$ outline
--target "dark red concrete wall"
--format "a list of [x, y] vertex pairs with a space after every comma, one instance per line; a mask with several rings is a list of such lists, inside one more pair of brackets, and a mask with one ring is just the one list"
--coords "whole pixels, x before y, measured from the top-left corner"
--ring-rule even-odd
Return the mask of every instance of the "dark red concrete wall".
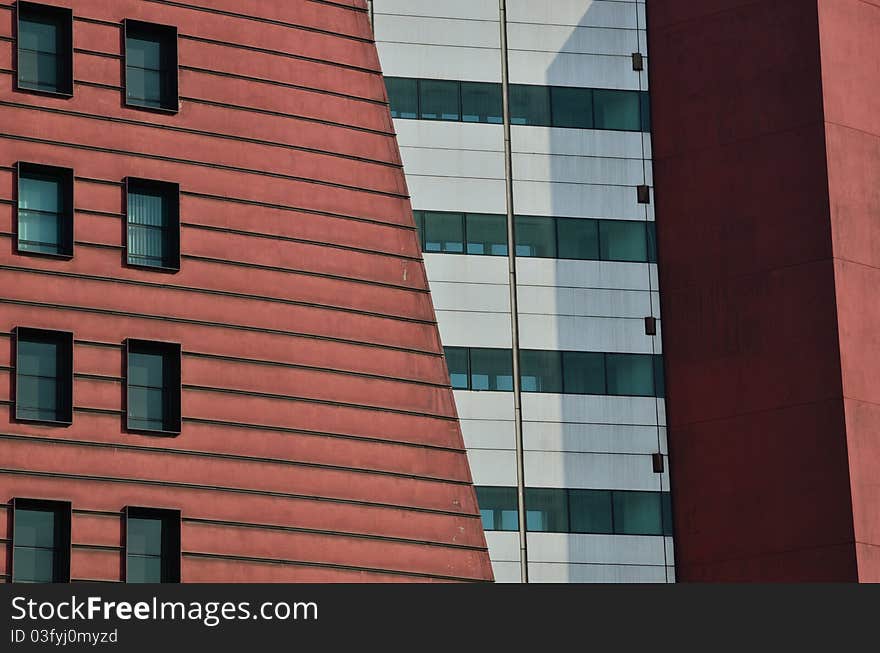
[[[853, 13], [858, 2], [823, 2], [822, 21], [815, 1], [653, 0], [648, 7], [656, 192], [678, 579], [686, 581], [856, 580], [872, 548], [855, 548], [863, 533], [878, 534], [877, 484], [877, 427], [851, 429], [855, 419], [876, 425], [876, 405], [844, 403], [844, 391], [877, 375], [877, 337], [847, 332], [876, 323], [877, 303], [868, 290], [879, 285], [861, 266], [841, 284], [840, 271], [852, 265], [837, 259], [840, 227], [861, 247], [878, 249], [877, 210], [870, 216], [861, 205], [869, 174], [856, 191], [845, 169], [878, 159], [865, 140], [854, 155], [843, 131], [830, 126], [827, 162], [825, 105], [829, 102], [825, 41], [835, 25], [837, 48], [851, 48], [842, 5]], [[877, 93], [877, 60], [865, 54], [845, 58], [864, 65], [863, 94]], [[843, 111], [854, 85], [842, 78], [832, 83]], [[858, 217], [848, 219], [840, 205], [847, 198]], [[861, 221], [861, 233], [841, 225], [847, 219]]]
[[[75, 332], [74, 424], [66, 429], [11, 422], [9, 407], [0, 412], [0, 505], [14, 496], [70, 500], [73, 504], [72, 579], [120, 580], [121, 509], [128, 504], [182, 510], [183, 581], [410, 581], [491, 579], [491, 571], [378, 63], [364, 2], [190, 0], [176, 4], [135, 0], [45, 0], [49, 4], [74, 7], [75, 97], [66, 101], [12, 90], [14, 4], [7, 0], [0, 7], [0, 335], [0, 402], [9, 404], [12, 374], [9, 334], [18, 324]], [[75, 257], [69, 262], [17, 255], [12, 244], [16, 160], [75, 168]], [[126, 337], [180, 342], [183, 350], [183, 432], [173, 439], [131, 434], [123, 430], [123, 342]], [[173, 276], [124, 266], [123, 183], [126, 176], [179, 182], [181, 189], [181, 270]], [[126, 18], [178, 26], [181, 112], [164, 116], [123, 106], [121, 82], [121, 21]], [[0, 538], [6, 542], [7, 519], [0, 515]], [[9, 558], [0, 556], [0, 574], [7, 574]]]

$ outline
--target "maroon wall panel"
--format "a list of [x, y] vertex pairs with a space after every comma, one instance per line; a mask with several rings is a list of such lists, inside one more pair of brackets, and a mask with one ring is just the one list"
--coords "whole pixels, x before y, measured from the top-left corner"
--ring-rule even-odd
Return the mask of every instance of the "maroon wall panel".
[[[125, 563], [122, 511], [125, 506], [168, 508], [182, 512], [182, 580], [187, 581], [315, 582], [490, 581], [492, 574], [375, 48], [363, 0], [330, 3], [307, 0], [144, 2], [140, 0], [43, 0], [74, 9], [74, 96], [61, 98], [14, 90], [15, 2], [0, 5], [0, 396], [0, 542], [10, 545], [8, 501], [14, 497], [72, 501], [72, 579], [122, 581]], [[74, 332], [74, 420], [67, 428], [20, 422], [13, 418], [14, 330], [17, 325]], [[16, 254], [16, 163], [22, 161], [75, 169], [75, 252], [71, 261]], [[125, 431], [125, 341], [128, 337], [182, 344], [182, 426], [180, 436], [158, 437]], [[138, 177], [179, 183], [181, 194], [181, 267], [175, 274], [126, 266], [124, 178]], [[125, 106], [121, 49], [124, 18], [177, 26], [179, 37], [179, 112], [162, 114]], [[0, 556], [0, 579], [9, 580], [8, 556]]]
[[[863, 312], [871, 285], [855, 281], [842, 289], [831, 235], [837, 193], [829, 191], [819, 17], [816, 1], [655, 0], [648, 5], [655, 169], [672, 482], [676, 533], [677, 575], [680, 580], [772, 581], [857, 579], [859, 572], [855, 542], [862, 540], [853, 519], [863, 495], [877, 492], [856, 466], [851, 477], [854, 415], [843, 401], [848, 374], [841, 375], [841, 357], [856, 356], [864, 367], [865, 339], [850, 354], [845, 319], [838, 324], [838, 304]], [[877, 473], [877, 451], [862, 438], [859, 443], [871, 451], [861, 459]], [[877, 88], [876, 59], [862, 57], [865, 68], [873, 66], [872, 93]], [[880, 365], [868, 364], [875, 378]], [[852, 85], [841, 84], [845, 96]]]

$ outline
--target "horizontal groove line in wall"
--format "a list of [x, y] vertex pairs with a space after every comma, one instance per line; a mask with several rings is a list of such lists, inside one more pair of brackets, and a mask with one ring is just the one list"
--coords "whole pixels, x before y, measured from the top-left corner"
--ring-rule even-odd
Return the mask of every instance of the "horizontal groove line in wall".
[[130, 484], [229, 493], [273, 497], [277, 498], [368, 507], [447, 516], [477, 520], [481, 519], [480, 514], [417, 507], [350, 499], [297, 494], [241, 488], [188, 483], [177, 481], [162, 481], [81, 474], [48, 472], [37, 470], [29, 470], [5, 468], [0, 467], [0, 475], [23, 476], [64, 479], [76, 481]]
[[[518, 311], [519, 315], [540, 316], [558, 318], [569, 318], [598, 319], [603, 320], [608, 319], [644, 322], [644, 316], [626, 316], [604, 315], [570, 314], [551, 312], [540, 312]], [[509, 315], [511, 311], [499, 310], [473, 309], [465, 309], [443, 308], [435, 305], [435, 312], [440, 313], [481, 314], [492, 315]], [[661, 321], [657, 319], [658, 324]]]
[[6, 101], [0, 101], [0, 106], [4, 106], [56, 114], [85, 119], [116, 123], [166, 131], [183, 133], [238, 142], [321, 155], [397, 169], [402, 169], [402, 164], [338, 152], [247, 137], [182, 127], [174, 125], [152, 122], [146, 122], [125, 118], [86, 113], [77, 111]]
[[322, 186], [398, 199], [409, 199], [408, 195], [386, 191], [368, 189], [350, 185], [264, 171], [253, 170], [222, 164], [216, 164], [208, 162], [182, 159], [168, 156], [142, 153], [61, 141], [56, 141], [33, 137], [10, 134], [0, 133], [0, 139], [4, 139], [56, 146], [122, 156], [132, 157], [212, 169], [251, 175], [262, 176], [288, 181], [311, 184]]
[[[651, 451], [638, 452], [628, 451], [624, 452], [620, 451], [602, 451], [567, 449], [550, 449], [548, 448], [540, 449], [525, 447], [523, 451], [531, 453], [554, 453], [617, 456], [649, 457], [657, 453], [655, 445]], [[511, 448], [493, 447], [476, 447], [472, 446], [467, 448], [467, 452], [476, 451], [515, 451]], [[656, 429], [656, 424], [650, 428]]]
[[303, 461], [251, 456], [236, 454], [172, 448], [90, 440], [84, 440], [5, 433], [0, 433], [0, 440], [14, 440], [41, 444], [49, 443], [89, 448], [136, 451], [146, 453], [159, 453], [174, 456], [188, 456], [198, 458], [206, 458], [254, 463], [258, 463], [346, 472], [432, 482], [454, 485], [469, 486], [470, 482], [441, 477], [427, 476], [375, 469], [353, 467]]
[[[103, 283], [109, 283], [179, 292], [201, 294], [303, 307], [390, 320], [421, 325], [435, 325], [436, 321], [413, 318], [402, 316], [318, 303], [256, 295], [220, 290], [159, 283], [115, 277], [105, 277], [80, 273], [74, 273], [29, 267], [12, 266], [0, 264], [0, 270], [92, 281]], [[372, 285], [369, 281], [361, 280], [363, 284]], [[352, 280], [344, 277], [340, 279], [336, 280]], [[403, 288], [394, 288], [398, 290], [406, 290]], [[6, 237], [4, 233], [0, 237]]]
[[427, 350], [423, 350], [326, 336], [314, 334], [302, 333], [266, 328], [215, 322], [167, 316], [153, 315], [90, 307], [23, 300], [13, 300], [0, 297], [0, 304], [9, 304], [23, 306], [29, 306], [54, 310], [64, 310], [132, 318], [198, 325], [213, 328], [305, 338], [329, 342], [337, 342], [356, 345], [373, 347], [381, 349], [441, 357], [443, 353]]
[[314, 561], [300, 561], [294, 560], [230, 555], [183, 551], [181, 555], [186, 558], [198, 558], [244, 562], [290, 566], [300, 566], [383, 574], [406, 577], [469, 582], [487, 582], [480, 579], [467, 577], [449, 576], [419, 572], [410, 572], [399, 570], [380, 568], [364, 567]]
[[116, 553], [125, 551], [125, 548], [121, 545], [114, 546], [112, 545], [108, 545], [92, 544], [80, 542], [72, 542], [70, 546], [74, 549], [87, 550], [102, 551]]

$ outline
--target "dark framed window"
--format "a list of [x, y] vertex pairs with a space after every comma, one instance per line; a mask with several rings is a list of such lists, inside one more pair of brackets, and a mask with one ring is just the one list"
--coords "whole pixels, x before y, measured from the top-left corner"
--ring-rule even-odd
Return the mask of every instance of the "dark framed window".
[[72, 33], [73, 13], [71, 9], [18, 1], [17, 6], [17, 56], [16, 87], [19, 89], [66, 96], [73, 95], [73, 58]]
[[613, 491], [615, 532], [619, 534], [632, 535], [664, 535], [662, 505], [660, 493], [654, 492], [624, 491]]
[[593, 128], [592, 89], [565, 87], [550, 87], [552, 115], [552, 123], [554, 127], [589, 129]]
[[468, 348], [454, 347], [445, 347], [444, 352], [453, 389], [461, 389], [465, 390], [469, 388], [469, 352]]
[[523, 257], [557, 258], [557, 240], [555, 220], [551, 218], [526, 216], [515, 216], [516, 232], [516, 255]]
[[609, 534], [614, 533], [612, 503], [612, 492], [605, 490], [590, 490], [572, 489], [568, 490], [570, 515], [570, 529], [572, 533], [603, 534]]
[[605, 355], [601, 353], [568, 351], [562, 352], [563, 368], [563, 392], [569, 394], [586, 394], [597, 395], [606, 393], [606, 372]]
[[130, 431], [179, 434], [181, 429], [181, 349], [180, 344], [128, 339], [126, 343], [127, 373], [126, 383], [127, 427]]
[[475, 82], [461, 82], [462, 118], [464, 122], [499, 124], [503, 123], [503, 112], [501, 88], [499, 84]]
[[640, 93], [632, 91], [600, 89], [593, 90], [594, 124], [595, 129], [630, 131], [642, 131], [642, 125], [640, 111]]
[[15, 420], [32, 421], [60, 425], [72, 424], [73, 390], [73, 334], [69, 332], [54, 331], [17, 326], [15, 330]]
[[490, 214], [465, 214], [465, 229], [467, 244], [465, 253], [473, 255], [508, 256], [507, 244], [507, 223], [506, 216]]
[[412, 79], [387, 77], [385, 80], [392, 118], [416, 119], [419, 117], [418, 104], [418, 79]]
[[513, 125], [551, 126], [550, 93], [548, 87], [542, 86], [520, 85], [514, 84], [509, 86], [510, 102], [510, 120]]
[[125, 101], [127, 105], [164, 111], [178, 112], [178, 60], [177, 27], [161, 25], [126, 19], [124, 23], [125, 39]]
[[124, 512], [125, 518], [125, 579], [127, 583], [180, 583], [180, 573], [181, 541], [180, 528], [181, 516], [179, 511], [173, 510], [136, 507], [126, 507]]
[[423, 211], [424, 221], [424, 252], [464, 253], [464, 217], [461, 213], [438, 212]]
[[478, 391], [513, 391], [512, 354], [511, 350], [504, 349], [470, 348], [470, 389]]
[[647, 231], [647, 222], [607, 220], [601, 220], [599, 226], [600, 259], [607, 261], [632, 262], [644, 262], [649, 261]]
[[586, 260], [600, 260], [599, 233], [600, 221], [591, 219], [557, 218], [556, 223], [558, 243], [558, 258], [563, 259]]
[[545, 350], [520, 350], [520, 366], [521, 386], [522, 392], [563, 393], [562, 352]]
[[420, 119], [451, 121], [461, 121], [460, 93], [460, 82], [441, 80], [428, 80], [424, 79], [419, 81], [419, 115]]
[[71, 504], [67, 502], [20, 498], [14, 498], [11, 503], [13, 515], [12, 541], [13, 545], [12, 568], [12, 583], [65, 583], [70, 581], [71, 517]]
[[519, 529], [518, 517], [519, 513], [516, 489], [509, 487], [476, 487], [477, 500], [482, 520], [484, 530], [491, 531], [515, 531]]
[[174, 183], [132, 178], [126, 178], [127, 228], [127, 261], [129, 265], [161, 269], [168, 271], [178, 271], [180, 266], [180, 242], [179, 185]]
[[568, 494], [564, 489], [525, 488], [526, 529], [531, 532], [544, 532], [563, 533], [570, 532]]
[[66, 258], [73, 257], [74, 237], [74, 174], [72, 169], [21, 162], [16, 165], [17, 172], [18, 194], [16, 239], [16, 249], [18, 253], [36, 254]]
[[623, 396], [655, 396], [654, 372], [654, 356], [645, 354], [610, 354], [606, 355], [607, 381], [607, 394]]

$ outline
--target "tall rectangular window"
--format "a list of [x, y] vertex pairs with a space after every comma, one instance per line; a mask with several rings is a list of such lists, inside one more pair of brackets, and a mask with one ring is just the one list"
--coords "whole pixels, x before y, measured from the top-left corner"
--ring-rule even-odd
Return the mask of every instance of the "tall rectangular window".
[[129, 430], [177, 434], [181, 429], [181, 349], [179, 344], [156, 342], [130, 339], [126, 342], [127, 358], [127, 426]]
[[57, 424], [72, 424], [73, 388], [73, 334], [69, 332], [52, 331], [22, 327], [15, 328], [16, 361], [15, 382], [15, 416], [17, 420], [36, 421]]
[[180, 264], [179, 185], [171, 183], [130, 178], [126, 179], [127, 208], [127, 260], [130, 265], [158, 268], [169, 270], [179, 270]]
[[17, 165], [18, 189], [17, 234], [16, 247], [18, 252], [64, 257], [71, 257], [73, 253], [73, 234], [74, 202], [73, 198], [74, 176], [71, 169], [20, 162]]
[[14, 498], [12, 502], [13, 518], [12, 538], [13, 542], [12, 579], [13, 583], [64, 583], [70, 581], [70, 552], [71, 504], [67, 502]]
[[476, 487], [476, 494], [484, 530], [489, 531], [517, 531], [519, 527], [518, 520], [518, 503], [516, 489], [511, 487]]
[[125, 537], [126, 567], [125, 579], [127, 583], [180, 583], [180, 511], [133, 507], [126, 507], [125, 512], [126, 533]]
[[386, 87], [390, 105], [391, 114], [392, 118], [418, 119], [418, 80], [414, 79], [398, 78], [387, 77], [386, 80]]
[[178, 108], [178, 72], [177, 27], [160, 25], [132, 20], [125, 20], [125, 36], [126, 104], [142, 107], [176, 112]]
[[30, 90], [63, 95], [73, 95], [72, 9], [18, 1], [17, 26], [17, 69], [16, 84], [19, 89]]

